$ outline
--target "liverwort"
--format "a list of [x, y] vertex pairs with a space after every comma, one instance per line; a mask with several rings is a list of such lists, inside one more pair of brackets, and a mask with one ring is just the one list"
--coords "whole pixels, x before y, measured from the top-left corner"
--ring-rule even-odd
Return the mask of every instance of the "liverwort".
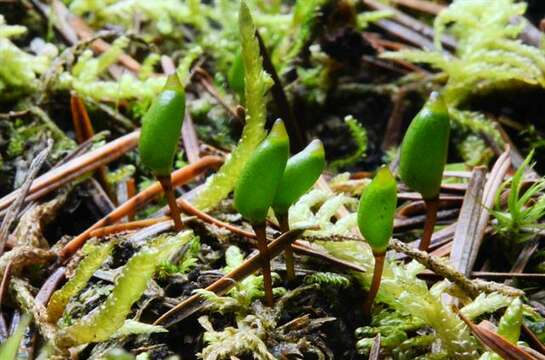
[[397, 202], [397, 186], [395, 178], [387, 167], [382, 167], [377, 173], [373, 180], [363, 191], [361, 197], [358, 210], [358, 226], [362, 235], [367, 241], [372, 249], [375, 260], [373, 276], [369, 292], [366, 300], [364, 304], [364, 314], [369, 315], [375, 298], [379, 288], [388, 244], [393, 232], [393, 226], [394, 218]]
[[166, 195], [171, 214], [176, 230], [180, 231], [183, 227], [180, 215], [180, 211], [176, 203], [176, 198], [172, 187], [171, 174], [173, 161], [178, 148], [178, 143], [185, 112], [185, 92], [176, 74], [169, 76], [163, 89], [153, 101], [149, 109], [142, 119], [142, 125], [139, 148], [141, 161], [146, 166], [150, 168], [162, 186]]
[[272, 285], [270, 262], [266, 239], [266, 217], [282, 178], [289, 154], [289, 139], [284, 124], [281, 120], [277, 120], [266, 138], [256, 149], [242, 170], [234, 192], [234, 203], [235, 207], [245, 219], [249, 221], [252, 225], [257, 237], [257, 243], [261, 258], [265, 292], [267, 305], [272, 306], [273, 302]]
[[428, 101], [412, 121], [404, 137], [400, 151], [399, 175], [405, 184], [422, 195], [426, 205], [426, 222], [419, 248], [424, 251], [428, 249], [436, 220], [440, 189], [443, 171], [447, 160], [450, 128], [448, 109], [442, 97], [437, 93], [432, 93]]
[[[313, 141], [304, 149], [290, 158], [287, 163], [279, 186], [274, 199], [272, 206], [280, 225], [280, 230], [284, 233], [289, 231], [288, 213], [289, 207], [299, 199], [302, 195], [308, 191], [317, 180], [321, 174], [325, 166], [325, 153], [323, 145], [321, 141], [317, 139]], [[293, 252], [291, 246], [284, 251], [286, 266], [286, 272], [288, 281], [294, 280], [295, 276]]]

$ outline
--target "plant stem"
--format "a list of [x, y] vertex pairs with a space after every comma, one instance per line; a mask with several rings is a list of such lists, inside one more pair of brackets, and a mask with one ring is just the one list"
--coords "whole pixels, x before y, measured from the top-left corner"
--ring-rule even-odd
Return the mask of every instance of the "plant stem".
[[260, 255], [265, 294], [265, 302], [267, 306], [272, 307], [273, 305], [272, 281], [270, 263], [270, 257], [267, 245], [266, 234], [266, 224], [265, 223], [261, 224], [252, 224], [257, 240], [257, 244]]
[[425, 200], [426, 210], [426, 220], [422, 237], [419, 246], [419, 250], [424, 251], [428, 250], [436, 221], [439, 202], [439, 197], [431, 200]]
[[[284, 251], [284, 256], [286, 267], [286, 273], [287, 281], [290, 282], [295, 279], [295, 275], [294, 260], [293, 249], [290, 244]], [[285, 233], [289, 231], [289, 225], [288, 218], [287, 214], [278, 216], [279, 223], [281, 232]]]
[[373, 276], [370, 289], [365, 302], [364, 303], [363, 308], [364, 316], [369, 317], [371, 313], [373, 303], [380, 286], [381, 279], [384, 265], [385, 257], [385, 253], [373, 253], [375, 259], [374, 266]]
[[180, 210], [179, 209], [176, 202], [176, 197], [174, 193], [172, 185], [171, 176], [170, 175], [166, 176], [157, 176], [157, 179], [160, 183], [163, 188], [165, 194], [167, 199], [170, 210], [170, 215], [174, 222], [175, 230], [179, 232], [183, 229], [183, 224], [181, 220]]

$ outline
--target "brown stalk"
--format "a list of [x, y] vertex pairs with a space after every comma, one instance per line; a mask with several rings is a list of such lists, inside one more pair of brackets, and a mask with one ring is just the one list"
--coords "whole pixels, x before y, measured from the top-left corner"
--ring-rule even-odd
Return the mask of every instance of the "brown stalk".
[[[113, 224], [139, 207], [147, 203], [164, 192], [161, 183], [157, 182], [152, 185], [112, 211], [112, 212], [98, 221], [82, 233], [73, 239], [61, 250], [59, 255], [63, 259], [67, 259], [83, 245], [89, 237], [91, 231], [100, 227]], [[174, 187], [180, 186], [209, 168], [219, 166], [223, 161], [223, 159], [215, 156], [208, 156], [202, 158], [197, 162], [180, 169], [172, 173], [172, 183]]]
[[127, 195], [128, 199], [129, 199], [136, 195], [136, 183], [134, 178], [132, 177], [126, 181], [127, 193]]
[[[138, 143], [140, 131], [137, 130], [119, 138], [101, 147], [89, 152], [69, 161], [64, 164], [53, 169], [35, 179], [32, 184], [25, 201], [34, 200], [40, 197], [79, 177], [88, 172], [92, 171], [101, 166], [115, 160], [127, 152], [133, 149]], [[16, 190], [0, 199], [0, 210], [6, 209], [18, 196], [20, 190]]]
[[[294, 258], [292, 246], [288, 246], [284, 252], [284, 256], [286, 267], [286, 277], [288, 282], [294, 281], [295, 277], [295, 273]], [[289, 224], [287, 215], [279, 215], [278, 217], [280, 229], [283, 234], [289, 231]]]
[[433, 233], [434, 228], [437, 218], [437, 213], [439, 202], [438, 198], [430, 200], [425, 200], [426, 208], [426, 219], [424, 227], [424, 231], [419, 245], [419, 250], [427, 251], [429, 247]]
[[166, 176], [157, 176], [157, 179], [161, 185], [164, 193], [167, 199], [168, 204], [170, 211], [170, 216], [174, 222], [175, 231], [180, 232], [183, 228], [183, 223], [182, 223], [180, 210], [177, 205], [176, 196], [175, 196], [171, 179], [171, 174]]
[[253, 224], [252, 226], [256, 235], [257, 242], [257, 246], [259, 251], [265, 294], [265, 304], [270, 307], [272, 307], [274, 303], [274, 300], [272, 288], [272, 280], [270, 262], [271, 259], [269, 253], [267, 245], [266, 232], [266, 223], [261, 224]]
[[365, 301], [363, 305], [363, 312], [364, 316], [369, 317], [371, 314], [372, 307], [380, 286], [383, 270], [385, 259], [385, 253], [373, 253], [375, 259], [373, 275], [371, 285]]
[[[241, 265], [207, 287], [205, 290], [213, 292], [218, 295], [223, 295], [245, 278], [255, 272], [261, 267], [262, 261], [261, 254], [257, 254], [244, 261]], [[160, 324], [168, 327], [182, 320], [193, 313], [197, 311], [204, 305], [205, 301], [199, 294], [194, 294], [168, 311], [157, 319], [154, 324]], [[307, 229], [296, 229], [283, 234], [267, 245], [267, 251], [271, 259], [278, 256], [281, 252]]]

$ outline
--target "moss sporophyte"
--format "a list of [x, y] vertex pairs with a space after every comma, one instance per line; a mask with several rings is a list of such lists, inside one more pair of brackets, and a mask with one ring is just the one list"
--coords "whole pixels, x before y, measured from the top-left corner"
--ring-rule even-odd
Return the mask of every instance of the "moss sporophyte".
[[389, 241], [393, 232], [393, 225], [397, 202], [397, 186], [395, 178], [387, 167], [381, 167], [370, 184], [366, 187], [362, 193], [358, 209], [358, 227], [362, 235], [367, 241], [371, 247], [375, 259], [373, 277], [368, 296], [364, 304], [364, 313], [369, 316], [373, 302], [379, 288], [384, 264], [385, 256]]
[[180, 231], [183, 227], [172, 186], [171, 179], [172, 164], [178, 149], [178, 143], [185, 112], [185, 92], [176, 74], [169, 76], [163, 89], [154, 100], [142, 120], [142, 126], [139, 147], [140, 157], [143, 164], [150, 168], [164, 189], [176, 230]]
[[283, 176], [289, 154], [289, 139], [284, 124], [281, 120], [277, 120], [266, 138], [256, 149], [243, 168], [234, 192], [234, 205], [241, 215], [252, 224], [257, 237], [257, 243], [261, 258], [265, 292], [267, 305], [272, 305], [273, 301], [271, 272], [270, 271], [270, 260], [268, 252], [265, 233], [267, 212], [273, 203], [274, 197]]
[[[285, 233], [289, 231], [288, 214], [289, 207], [293, 204], [304, 194], [308, 191], [317, 180], [321, 174], [325, 166], [325, 153], [323, 145], [321, 141], [317, 139], [311, 142], [306, 148], [289, 158], [273, 201], [272, 207], [279, 222], [281, 231]], [[295, 278], [293, 252], [290, 246], [285, 251], [285, 255], [287, 278], [289, 282]]]
[[434, 92], [421, 110], [412, 121], [406, 133], [401, 146], [400, 153], [399, 175], [405, 184], [421, 194], [426, 204], [426, 222], [419, 248], [424, 251], [428, 249], [436, 219], [440, 188], [443, 172], [447, 159], [450, 128], [449, 113], [446, 105], [441, 96]]

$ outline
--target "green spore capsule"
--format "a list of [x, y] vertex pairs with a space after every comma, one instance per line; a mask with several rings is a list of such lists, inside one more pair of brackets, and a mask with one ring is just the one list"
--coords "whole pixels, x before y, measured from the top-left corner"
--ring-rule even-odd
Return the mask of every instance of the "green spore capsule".
[[244, 65], [242, 57], [240, 50], [235, 57], [233, 62], [229, 70], [227, 79], [230, 87], [242, 98], [244, 97], [245, 87], [245, 72]]
[[234, 197], [235, 208], [239, 211], [241, 215], [253, 224], [261, 224], [265, 222], [266, 217], [268, 210], [272, 203], [279, 184], [282, 178], [289, 154], [289, 139], [283, 121], [277, 120], [273, 126], [269, 134], [265, 139], [256, 149], [245, 165], [241, 172], [239, 180], [235, 188]]
[[325, 166], [325, 153], [323, 145], [321, 141], [317, 139], [310, 143], [307, 147], [289, 159], [286, 166], [272, 205], [276, 215], [282, 215], [287, 214], [289, 207], [303, 195], [317, 181]]
[[368, 242], [375, 254], [383, 254], [386, 250], [393, 231], [393, 226], [394, 218], [397, 202], [397, 186], [395, 178], [391, 172], [387, 167], [382, 167], [377, 173], [375, 177], [372, 181], [364, 190], [361, 197], [358, 210], [358, 226], [361, 233]]
[[435, 199], [439, 193], [443, 171], [447, 160], [450, 128], [448, 109], [442, 97], [437, 93], [432, 93], [428, 101], [412, 121], [406, 133], [401, 146], [400, 155], [399, 174], [404, 183], [414, 190], [420, 193], [425, 200]]
[[153, 171], [156, 176], [165, 176], [170, 175], [174, 158], [177, 151], [177, 147], [185, 112], [185, 92], [176, 74], [169, 76], [165, 85], [161, 92], [154, 100], [152, 104], [142, 120], [142, 125], [139, 148], [142, 163]]

